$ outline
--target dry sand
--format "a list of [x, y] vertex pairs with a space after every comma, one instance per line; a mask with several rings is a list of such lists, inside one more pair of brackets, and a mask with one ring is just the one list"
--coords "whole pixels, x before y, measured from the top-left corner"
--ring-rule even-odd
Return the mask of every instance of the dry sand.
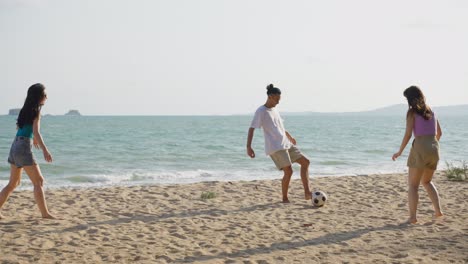
[[[0, 263], [245, 263], [468, 263], [468, 208], [467, 204], [468, 182], [449, 182], [439, 172], [434, 181], [440, 193], [445, 219], [434, 223], [431, 218], [433, 211], [427, 195], [421, 186], [418, 213], [419, 225], [401, 225], [407, 218], [406, 175], [380, 175], [312, 178], [312, 185], [325, 191], [329, 197], [328, 203], [322, 208], [314, 208], [309, 201], [303, 200], [303, 190], [297, 175], [290, 185], [290, 204], [281, 204], [280, 180], [241, 182], [210, 182], [185, 185], [121, 187], [82, 189], [59, 189], [46, 191], [48, 204], [52, 213], [63, 218], [62, 220], [43, 220], [34, 202], [32, 191], [15, 191], [1, 211], [5, 218], [0, 220]], [[215, 192], [217, 196], [211, 199], [201, 200], [201, 192]]]

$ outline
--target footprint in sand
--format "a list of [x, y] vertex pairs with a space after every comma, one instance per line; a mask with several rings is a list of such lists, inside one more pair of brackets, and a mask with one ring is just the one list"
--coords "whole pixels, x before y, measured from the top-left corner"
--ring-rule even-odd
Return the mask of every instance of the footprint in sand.
[[75, 202], [74, 200], [67, 200], [63, 202], [68, 205], [72, 205], [76, 203]]

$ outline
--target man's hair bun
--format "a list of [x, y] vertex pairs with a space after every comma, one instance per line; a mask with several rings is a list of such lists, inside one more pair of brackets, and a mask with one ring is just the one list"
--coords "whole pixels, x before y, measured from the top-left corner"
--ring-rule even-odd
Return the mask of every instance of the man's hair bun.
[[275, 85], [272, 84], [270, 84], [266, 87], [267, 91], [267, 95], [277, 94], [281, 94], [281, 90], [278, 88], [273, 86]]

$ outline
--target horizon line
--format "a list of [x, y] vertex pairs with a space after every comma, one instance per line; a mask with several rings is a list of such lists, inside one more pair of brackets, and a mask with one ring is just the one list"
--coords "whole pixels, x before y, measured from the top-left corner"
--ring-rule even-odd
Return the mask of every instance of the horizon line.
[[[187, 116], [239, 116], [252, 115], [252, 112], [241, 113], [223, 114], [82, 114], [78, 109], [72, 109], [64, 114], [59, 114], [43, 113], [42, 116], [68, 116], [72, 117], [79, 116], [138, 116], [178, 116], [182, 117]], [[357, 114], [362, 113], [377, 112], [380, 110], [384, 110], [388, 108], [400, 106], [408, 106], [404, 102], [399, 104], [394, 104], [376, 108], [368, 110], [350, 111], [318, 111], [314, 110], [292, 111], [287, 111], [282, 110], [281, 113], [286, 115], [291, 114], [353, 114], [353, 113]], [[468, 102], [467, 104], [445, 105], [433, 106], [434, 108], [445, 107], [468, 107]], [[72, 110], [76, 110], [81, 114], [77, 115], [66, 115]], [[0, 116], [14, 116], [7, 113], [5, 114], [0, 114]], [[20, 108], [12, 108], [8, 110], [18, 109], [22, 109]]]

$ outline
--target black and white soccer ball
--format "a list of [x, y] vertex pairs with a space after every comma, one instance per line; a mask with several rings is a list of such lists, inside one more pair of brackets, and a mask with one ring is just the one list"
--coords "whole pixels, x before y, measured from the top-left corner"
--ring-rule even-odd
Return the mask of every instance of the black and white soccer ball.
[[322, 191], [318, 190], [312, 192], [312, 202], [314, 206], [320, 207], [324, 205], [328, 199], [326, 193]]

